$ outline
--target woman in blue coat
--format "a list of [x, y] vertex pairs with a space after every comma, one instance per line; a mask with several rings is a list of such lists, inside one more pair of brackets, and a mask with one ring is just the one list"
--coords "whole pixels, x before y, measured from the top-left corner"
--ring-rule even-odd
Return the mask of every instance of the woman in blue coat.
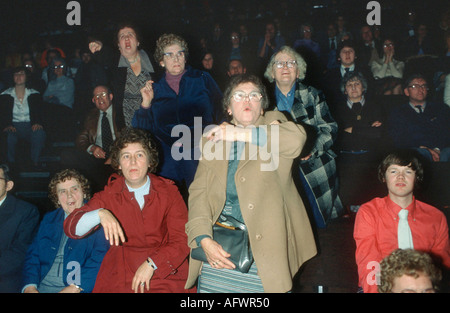
[[159, 175], [173, 180], [179, 184], [184, 183], [188, 188], [192, 181], [198, 164], [198, 145], [204, 128], [213, 123], [217, 124], [222, 121], [222, 112], [221, 108], [222, 92], [210, 74], [185, 65], [189, 54], [186, 40], [174, 34], [164, 34], [157, 41], [154, 57], [165, 70], [164, 76], [156, 83], [149, 80], [141, 90], [143, 101], [141, 106], [135, 113], [132, 123], [133, 127], [148, 130], [159, 141], [162, 164], [158, 172]]
[[23, 292], [28, 293], [38, 292], [43, 293], [68, 293], [91, 292], [95, 284], [98, 271], [109, 246], [102, 229], [81, 240], [70, 239], [64, 234], [63, 227], [64, 220], [73, 210], [82, 206], [90, 197], [89, 182], [75, 170], [66, 169], [61, 171], [54, 176], [49, 185], [49, 194], [57, 209], [46, 214], [41, 223], [37, 234], [29, 248], [27, 253], [23, 270]]

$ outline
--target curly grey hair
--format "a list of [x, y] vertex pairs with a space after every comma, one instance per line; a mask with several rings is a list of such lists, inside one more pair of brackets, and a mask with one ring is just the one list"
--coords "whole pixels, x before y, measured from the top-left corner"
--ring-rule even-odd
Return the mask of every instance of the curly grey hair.
[[305, 77], [307, 66], [306, 62], [300, 54], [292, 48], [288, 46], [283, 46], [275, 53], [274, 53], [269, 61], [265, 71], [264, 76], [270, 83], [274, 82], [273, 71], [273, 66], [276, 60], [275, 60], [277, 55], [281, 53], [283, 53], [287, 54], [293, 58], [297, 63], [297, 67], [299, 72], [299, 76], [298, 78], [301, 82]]

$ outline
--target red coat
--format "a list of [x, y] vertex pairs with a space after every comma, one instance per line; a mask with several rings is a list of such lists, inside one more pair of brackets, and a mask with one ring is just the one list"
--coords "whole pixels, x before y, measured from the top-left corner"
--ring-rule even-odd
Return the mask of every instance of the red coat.
[[83, 207], [76, 210], [65, 219], [64, 228], [67, 235], [72, 238], [80, 238], [75, 235], [76, 224], [84, 213], [101, 208], [105, 208], [112, 212], [121, 224], [126, 237], [126, 242], [118, 246], [111, 246], [103, 260], [93, 292], [105, 293], [109, 292], [120, 293], [133, 292], [131, 288], [132, 280], [138, 267], [150, 256], [158, 268], [151, 279], [150, 292], [187, 292], [184, 288], [188, 272], [188, 263], [187, 259], [189, 252], [185, 227], [188, 217], [188, 212], [185, 204], [176, 186], [169, 180], [150, 174], [151, 185], [149, 195], [145, 196], [145, 205], [142, 211], [134, 197], [134, 193], [130, 193], [127, 188], [123, 177], [113, 174], [104, 190], [95, 194], [91, 200]]

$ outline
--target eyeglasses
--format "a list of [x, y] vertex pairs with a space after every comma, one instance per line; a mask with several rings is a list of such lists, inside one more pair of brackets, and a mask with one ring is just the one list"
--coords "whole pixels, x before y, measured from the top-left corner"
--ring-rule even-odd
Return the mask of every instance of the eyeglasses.
[[103, 92], [95, 95], [94, 96], [95, 99], [99, 99], [100, 97], [105, 98], [107, 98], [105, 97], [109, 94], [107, 92]]
[[248, 97], [249, 101], [257, 102], [261, 102], [260, 101], [262, 97], [261, 93], [255, 91], [248, 94], [242, 91], [236, 91], [232, 96], [236, 102], [240, 102], [244, 100], [244, 99]]
[[52, 68], [54, 69], [55, 69], [55, 70], [59, 68], [62, 69], [66, 66], [63, 65], [56, 65]]
[[182, 50], [175, 53], [175, 54], [171, 52], [169, 52], [163, 53], [163, 55], [170, 59], [175, 60], [175, 59], [179, 59], [179, 58], [181, 59], [185, 57], [185, 52], [186, 51]]
[[411, 88], [415, 90], [423, 89], [424, 90], [429, 90], [428, 86], [426, 85], [428, 84], [421, 85], [417, 84], [413, 84], [407, 87], [410, 88]]
[[292, 68], [296, 66], [297, 62], [294, 60], [291, 60], [287, 61], [275, 61], [274, 64], [278, 69], [284, 68], [284, 66], [287, 66], [288, 68]]
[[33, 65], [31, 64], [26, 64], [25, 67], [28, 68], [33, 68]]
[[238, 39], [240, 38], [237, 36], [231, 36], [232, 41], [233, 40]]
[[392, 43], [388, 43], [390, 44], [384, 44], [383, 47], [385, 48], [389, 47], [393, 47], [395, 45]]

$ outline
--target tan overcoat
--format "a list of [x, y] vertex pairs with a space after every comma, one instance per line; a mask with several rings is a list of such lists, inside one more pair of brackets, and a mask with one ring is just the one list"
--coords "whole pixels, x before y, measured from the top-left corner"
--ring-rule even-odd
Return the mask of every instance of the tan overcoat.
[[[302, 126], [287, 121], [281, 112], [267, 112], [254, 124], [265, 129], [267, 136], [267, 144], [258, 146], [247, 143], [245, 147], [245, 159], [241, 159], [235, 177], [235, 182], [242, 214], [244, 221], [248, 228], [251, 247], [258, 270], [265, 292], [289, 292], [292, 287], [292, 279], [302, 264], [316, 254], [316, 246], [311, 227], [303, 202], [294, 184], [291, 173], [293, 160], [299, 156], [306, 140], [306, 134]], [[227, 156], [231, 143], [220, 142], [216, 144], [204, 139], [202, 145], [202, 155], [194, 180], [189, 189], [189, 218], [186, 228], [190, 248], [198, 247], [194, 238], [201, 235], [208, 235], [212, 237], [212, 226], [219, 216], [224, 206], [226, 199], [227, 172], [228, 166]], [[202, 262], [191, 258], [186, 288], [193, 287], [201, 269]], [[268, 125], [275, 120], [282, 122], [278, 125]]]

